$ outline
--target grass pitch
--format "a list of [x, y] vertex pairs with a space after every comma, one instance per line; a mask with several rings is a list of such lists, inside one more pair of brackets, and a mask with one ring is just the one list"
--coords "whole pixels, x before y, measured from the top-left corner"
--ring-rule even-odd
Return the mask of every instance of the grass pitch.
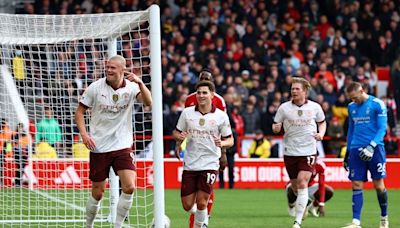
[[[293, 223], [294, 219], [288, 216], [287, 209], [287, 202], [284, 190], [272, 190], [228, 189], [221, 190], [217, 189], [215, 192], [215, 202], [209, 224], [209, 227], [224, 228], [272, 228], [291, 227]], [[335, 190], [334, 196], [330, 201], [326, 203], [326, 216], [321, 218], [316, 218], [308, 216], [302, 223], [302, 227], [307, 228], [339, 228], [350, 222], [352, 218], [351, 199], [352, 195], [351, 190]], [[188, 215], [181, 207], [179, 190], [168, 190], [166, 193], [166, 213], [170, 217], [172, 228], [188, 227]], [[375, 228], [379, 227], [380, 211], [375, 191], [369, 190], [364, 192], [364, 204], [362, 212], [362, 227], [367, 228]], [[389, 190], [389, 215], [390, 227], [400, 227], [400, 190]]]
[[[210, 220], [209, 227], [222, 228], [272, 228], [291, 227], [294, 219], [287, 215], [287, 203], [284, 189], [275, 190], [267, 189], [252, 190], [248, 189], [215, 189], [215, 202]], [[27, 224], [29, 223], [11, 224], [0, 223], [0, 227], [83, 227], [85, 205], [89, 194], [88, 190], [76, 190], [56, 191], [52, 190], [46, 191], [46, 195], [34, 193], [26, 189], [0, 189], [0, 220], [16, 219], [20, 218], [27, 220], [35, 217], [40, 219], [59, 218], [75, 220], [81, 220], [81, 222]], [[302, 227], [307, 228], [338, 228], [350, 222], [352, 217], [351, 206], [351, 190], [335, 190], [334, 196], [326, 205], [326, 216], [322, 218], [307, 217], [303, 222]], [[123, 227], [148, 228], [152, 218], [152, 191], [148, 191], [145, 195], [143, 191], [137, 191], [136, 196], [145, 196], [134, 202], [141, 206], [132, 208], [128, 224]], [[165, 190], [165, 202], [166, 213], [170, 219], [172, 228], [187, 228], [189, 215], [182, 209], [179, 190]], [[364, 206], [362, 212], [362, 227], [367, 228], [375, 228], [379, 227], [380, 212], [375, 191], [369, 190], [364, 192]], [[400, 227], [400, 190], [389, 190], [389, 213], [390, 227], [395, 228]], [[96, 222], [95, 228], [114, 227], [106, 222]], [[102, 204], [108, 206], [108, 196], [106, 195]], [[108, 215], [108, 211], [103, 208], [100, 216]], [[39, 208], [44, 209], [39, 211], [32, 208]], [[18, 216], [13, 219], [10, 215]], [[65, 208], [59, 211], [60, 207]]]

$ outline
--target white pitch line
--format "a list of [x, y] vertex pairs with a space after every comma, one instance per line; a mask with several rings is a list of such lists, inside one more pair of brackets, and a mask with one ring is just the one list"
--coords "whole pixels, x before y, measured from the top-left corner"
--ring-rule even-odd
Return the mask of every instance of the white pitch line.
[[[52, 196], [44, 192], [37, 190], [32, 191], [37, 194], [53, 201], [59, 203], [64, 204], [64, 205], [72, 208], [76, 210], [78, 210], [82, 212], [86, 212], [86, 208], [78, 206], [74, 204], [71, 204], [65, 201]], [[101, 215], [100, 218], [101, 222], [103, 220], [106, 220], [106, 217]], [[132, 226], [125, 224], [122, 226], [128, 228], [133, 228]]]
[[58, 203], [64, 204], [64, 205], [80, 211], [84, 212], [87, 210], [83, 207], [81, 207], [74, 204], [69, 203], [65, 201], [49, 195], [49, 194], [42, 192], [38, 190], [34, 190], [33, 192], [46, 198]]

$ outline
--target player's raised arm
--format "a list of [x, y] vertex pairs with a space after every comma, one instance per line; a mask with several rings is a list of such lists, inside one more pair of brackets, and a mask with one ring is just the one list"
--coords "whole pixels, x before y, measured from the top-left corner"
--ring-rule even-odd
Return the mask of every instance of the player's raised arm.
[[140, 91], [140, 92], [137, 96], [137, 100], [143, 103], [144, 105], [149, 106], [152, 104], [152, 99], [150, 90], [147, 87], [141, 79], [140, 77], [133, 73], [125, 71], [124, 74], [125, 74], [125, 78], [134, 83], [138, 84]]

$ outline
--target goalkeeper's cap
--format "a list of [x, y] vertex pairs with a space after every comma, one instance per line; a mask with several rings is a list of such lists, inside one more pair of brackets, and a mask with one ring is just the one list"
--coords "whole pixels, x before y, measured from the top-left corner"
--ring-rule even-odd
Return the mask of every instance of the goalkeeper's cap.
[[213, 77], [210, 70], [208, 69], [204, 69], [200, 72], [199, 76], [199, 80], [201, 81], [205, 80], [213, 82], [211, 81], [213, 81]]

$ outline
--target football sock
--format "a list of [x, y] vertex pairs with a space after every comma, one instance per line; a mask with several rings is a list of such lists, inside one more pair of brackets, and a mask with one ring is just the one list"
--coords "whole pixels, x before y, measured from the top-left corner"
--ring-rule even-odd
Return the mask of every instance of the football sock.
[[388, 200], [388, 196], [386, 188], [385, 190], [381, 192], [377, 191], [377, 196], [381, 210], [381, 215], [382, 217], [387, 216]]
[[290, 186], [289, 188], [288, 186], [287, 191], [287, 197], [289, 205], [293, 205], [295, 202], [297, 198], [297, 195]]
[[194, 227], [196, 228], [200, 228], [204, 225], [202, 224], [207, 224], [208, 220], [207, 222], [207, 209], [200, 210], [198, 209], [195, 215], [195, 222]]
[[361, 220], [360, 219], [361, 215], [361, 211], [363, 204], [363, 190], [355, 189], [353, 189], [352, 194], [352, 201], [353, 219]]
[[296, 212], [296, 216], [295, 219], [298, 224], [301, 224], [304, 213], [305, 210], [307, 205], [308, 199], [308, 188], [303, 188], [305, 189], [298, 189], [297, 196], [296, 204], [295, 208]]
[[90, 195], [88, 202], [87, 200], [86, 209], [86, 227], [88, 228], [92, 228], [94, 224], [94, 220], [99, 210], [100, 206], [100, 200], [98, 201], [91, 196]]
[[207, 210], [207, 214], [210, 216], [213, 205], [214, 197], [214, 192], [213, 190], [210, 194], [210, 196], [208, 201]]
[[189, 228], [193, 228], [194, 226], [194, 214], [196, 213], [197, 209], [197, 204], [195, 203], [192, 208], [188, 211], [190, 213], [189, 224]]
[[197, 205], [196, 202], [193, 206], [188, 212], [192, 214], [195, 214], [197, 210]]
[[352, 222], [352, 223], [359, 226], [361, 223], [359, 219], [354, 219], [353, 217]]
[[123, 192], [122, 192], [119, 199], [117, 206], [117, 214], [115, 224], [115, 228], [119, 228], [123, 226], [122, 225], [129, 212], [130, 207], [131, 208], [133, 200], [133, 193], [131, 194], [127, 194]]

